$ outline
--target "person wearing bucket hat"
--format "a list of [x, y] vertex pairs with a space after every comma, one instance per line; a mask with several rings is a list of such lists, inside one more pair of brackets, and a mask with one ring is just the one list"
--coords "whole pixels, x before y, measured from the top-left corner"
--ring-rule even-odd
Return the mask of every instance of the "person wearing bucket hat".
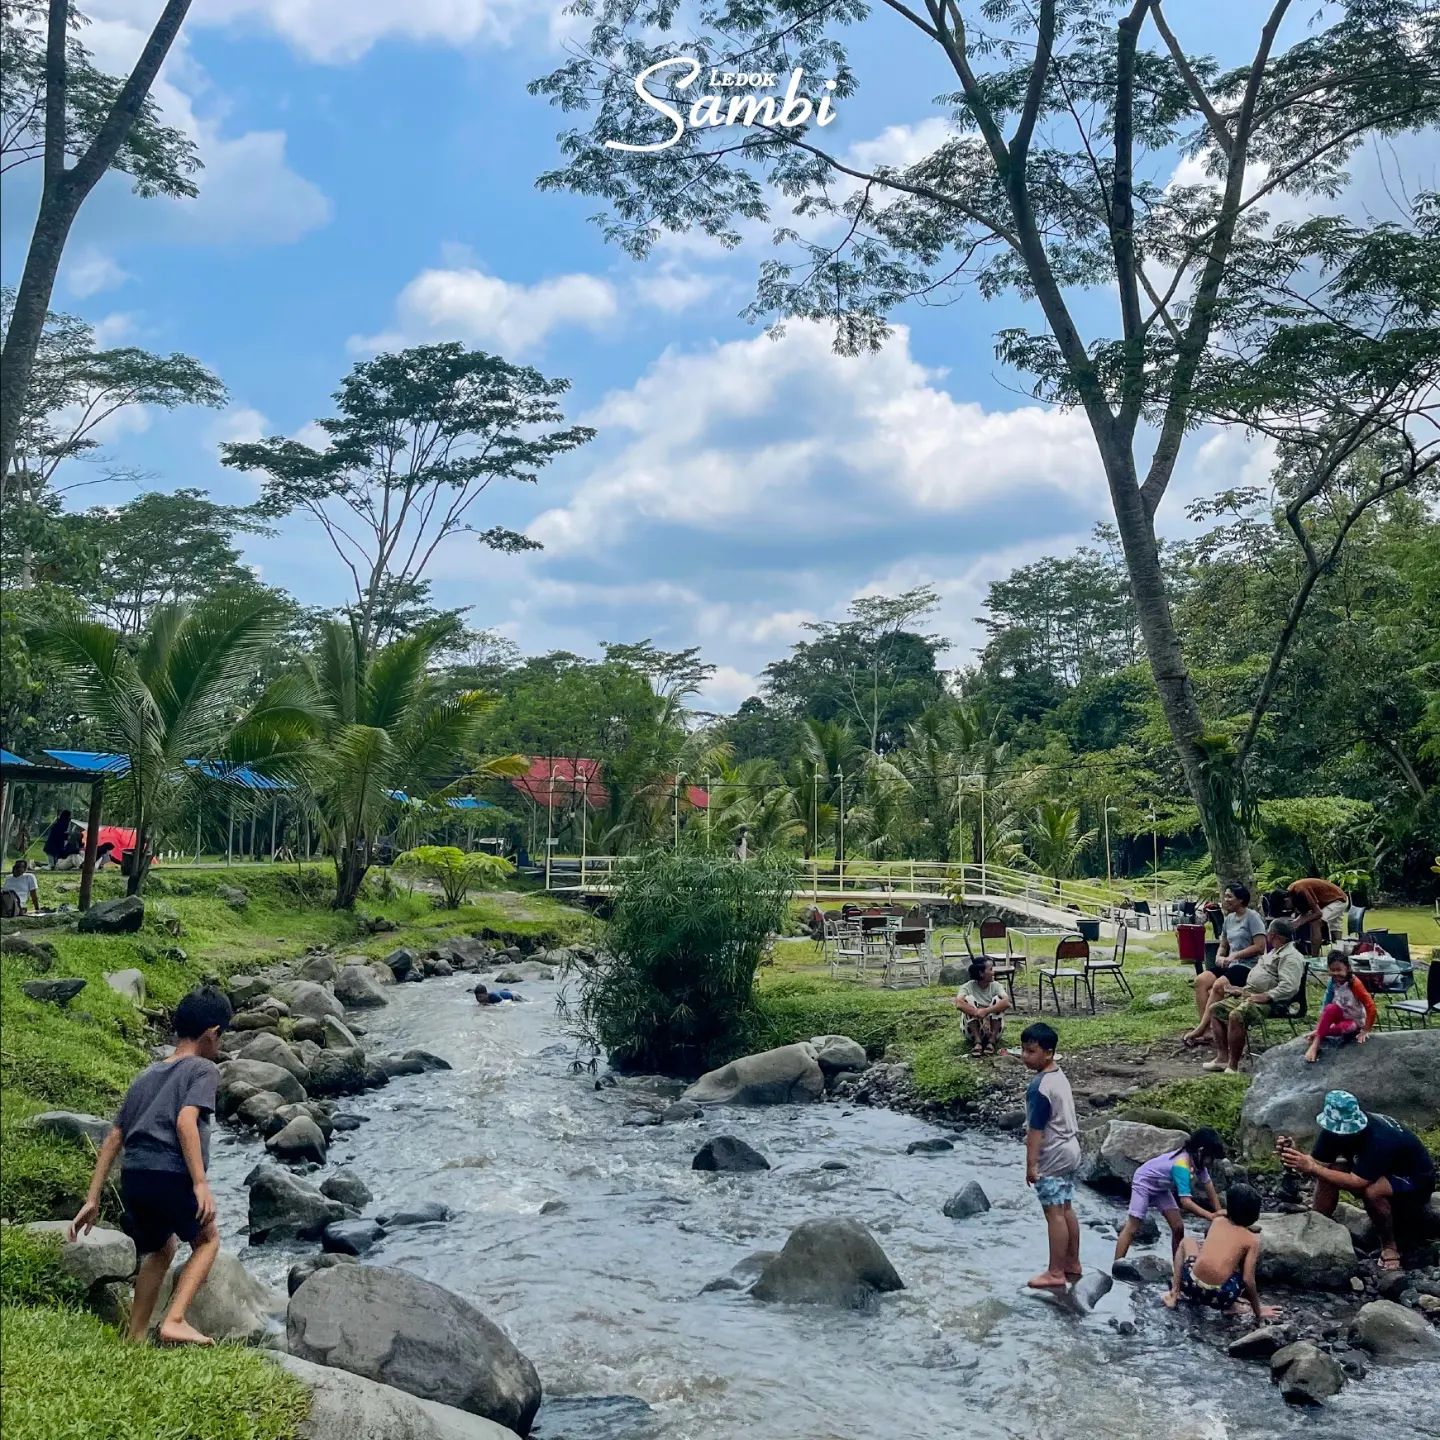
[[1416, 1228], [1435, 1186], [1435, 1165], [1420, 1138], [1390, 1117], [1365, 1110], [1350, 1091], [1329, 1090], [1316, 1120], [1320, 1132], [1309, 1154], [1298, 1148], [1289, 1135], [1277, 1137], [1277, 1151], [1286, 1168], [1315, 1179], [1314, 1209], [1332, 1217], [1342, 1190], [1358, 1196], [1375, 1227], [1381, 1243], [1381, 1269], [1395, 1271], [1402, 1267], [1396, 1232]]

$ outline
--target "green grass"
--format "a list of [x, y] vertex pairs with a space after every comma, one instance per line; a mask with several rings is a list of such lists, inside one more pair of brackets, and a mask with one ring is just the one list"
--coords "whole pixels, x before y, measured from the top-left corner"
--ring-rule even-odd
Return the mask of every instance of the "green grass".
[[81, 1282], [64, 1270], [59, 1263], [60, 1239], [55, 1235], [36, 1235], [19, 1226], [0, 1226], [0, 1299], [6, 1305], [79, 1306], [85, 1299], [85, 1289]]
[[5, 1305], [0, 1330], [0, 1358], [4, 1367], [4, 1440], [240, 1440], [289, 1440], [308, 1412], [308, 1397], [302, 1384], [256, 1351], [229, 1345], [185, 1350], [126, 1345], [116, 1332], [95, 1318], [76, 1311]]
[[1155, 1086], [1130, 1098], [1126, 1103], [1128, 1108], [1149, 1108], [1170, 1111], [1185, 1118], [1192, 1129], [1208, 1126], [1216, 1130], [1233, 1150], [1238, 1142], [1241, 1109], [1251, 1079], [1245, 1075], [1213, 1074], [1179, 1080]]
[[1408, 907], [1380, 907], [1368, 910], [1366, 916], [1366, 928], [1385, 929], [1408, 935], [1412, 953], [1419, 947], [1440, 947], [1440, 923], [1436, 920], [1433, 910], [1418, 906]]

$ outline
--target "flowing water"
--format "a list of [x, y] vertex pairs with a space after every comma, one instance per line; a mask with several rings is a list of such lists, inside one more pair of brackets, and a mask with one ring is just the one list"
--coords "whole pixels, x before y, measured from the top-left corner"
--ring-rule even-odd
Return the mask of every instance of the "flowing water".
[[[1189, 1335], [1190, 1326], [1223, 1322], [1164, 1312], [1156, 1290], [1120, 1286], [1083, 1317], [1021, 1288], [1045, 1260], [1039, 1209], [1023, 1182], [1021, 1149], [1012, 1141], [958, 1135], [952, 1152], [906, 1155], [907, 1143], [941, 1133], [916, 1118], [835, 1103], [713, 1113], [706, 1121], [637, 1129], [621, 1123], [640, 1101], [676, 1090], [652, 1079], [596, 1090], [593, 1076], [573, 1072], [551, 985], [526, 985], [530, 1004], [477, 1007], [469, 979], [459, 976], [391, 989], [389, 1007], [366, 1015], [368, 1049], [391, 1054], [418, 1045], [451, 1060], [454, 1070], [400, 1079], [343, 1106], [370, 1121], [331, 1146], [331, 1166], [350, 1164], [374, 1191], [376, 1213], [438, 1198], [455, 1214], [445, 1226], [393, 1232], [369, 1260], [408, 1269], [464, 1295], [500, 1324], [538, 1368], [547, 1396], [534, 1432], [546, 1440], [854, 1440], [965, 1434], [983, 1440], [1063, 1434], [1082, 1440], [1253, 1440], [1326, 1434], [1369, 1440], [1439, 1435], [1440, 1366], [1375, 1371], [1315, 1417], [1285, 1407], [1262, 1365], [1235, 1363]], [[908, 1287], [863, 1313], [758, 1304], [741, 1292], [700, 1292], [755, 1249], [778, 1249], [795, 1223], [817, 1217], [856, 1217], [874, 1232]], [[227, 1238], [253, 1269], [282, 1285], [286, 1268], [314, 1245], [245, 1247], [243, 1177], [259, 1154], [255, 1141], [217, 1130], [212, 1160]], [[708, 1134], [740, 1135], [772, 1161], [768, 1174], [714, 1175], [693, 1172], [690, 1159]], [[1108, 1266], [1112, 1239], [1093, 1227], [1118, 1217], [1111, 1201], [1080, 1194], [1086, 1266]], [[962, 1223], [941, 1215], [944, 1200], [969, 1179], [983, 1184], [994, 1209]]]

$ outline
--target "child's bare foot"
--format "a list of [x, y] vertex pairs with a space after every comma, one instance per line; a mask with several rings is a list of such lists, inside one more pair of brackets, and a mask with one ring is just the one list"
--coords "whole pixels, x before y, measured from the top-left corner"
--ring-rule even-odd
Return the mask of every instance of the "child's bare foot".
[[215, 1343], [213, 1339], [184, 1321], [172, 1321], [166, 1320], [158, 1327], [157, 1337], [163, 1344], [182, 1345], [210, 1346]]
[[1317, 1046], [1312, 1046], [1306, 1050], [1304, 1058], [1307, 1063], [1317, 1063], [1319, 1056], [1319, 1051]]
[[1161, 1298], [1164, 1305], [1170, 1309], [1175, 1309], [1178, 1303], [1178, 1295], [1172, 1290], [1163, 1293]]
[[1067, 1281], [1065, 1275], [1061, 1273], [1047, 1270], [1030, 1279], [1027, 1283], [1028, 1288], [1040, 1290], [1062, 1290], [1066, 1288]]
[[1068, 1283], [1073, 1284], [1077, 1283], [1083, 1278], [1084, 1270], [1077, 1269], [1072, 1271], [1068, 1270], [1065, 1272], [1065, 1277]]

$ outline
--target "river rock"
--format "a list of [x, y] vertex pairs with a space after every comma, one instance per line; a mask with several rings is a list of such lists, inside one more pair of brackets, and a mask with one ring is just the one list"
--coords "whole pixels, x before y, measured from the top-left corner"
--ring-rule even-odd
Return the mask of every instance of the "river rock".
[[1337, 1204], [1333, 1218], [1343, 1225], [1349, 1231], [1355, 1248], [1362, 1251], [1371, 1251], [1378, 1248], [1379, 1240], [1373, 1221], [1362, 1207], [1342, 1201]]
[[624, 1117], [622, 1124], [627, 1127], [648, 1127], [657, 1126], [662, 1123], [662, 1117], [660, 1112], [649, 1109], [638, 1108], [631, 1111]]
[[67, 1238], [70, 1222], [62, 1220], [32, 1222], [23, 1226], [29, 1233], [39, 1236], [53, 1237], [60, 1242], [59, 1267], [88, 1289], [105, 1282], [128, 1280], [134, 1273], [137, 1261], [135, 1245], [129, 1236], [118, 1230], [97, 1226], [70, 1242]]
[[357, 1045], [347, 1049], [326, 1048], [318, 1054], [309, 1072], [309, 1087], [315, 1094], [326, 1096], [360, 1092], [367, 1085], [367, 1071], [365, 1054]]
[[1420, 1313], [1388, 1300], [1381, 1299], [1369, 1302], [1360, 1309], [1351, 1326], [1351, 1341], [1371, 1353], [1382, 1363], [1440, 1359], [1440, 1336]]
[[423, 1063], [417, 1059], [398, 1056], [380, 1056], [377, 1062], [390, 1079], [422, 1074], [425, 1070]]
[[228, 995], [236, 1009], [242, 1009], [268, 992], [270, 983], [259, 975], [238, 975], [230, 978], [226, 986]]
[[1114, 1279], [1137, 1285], [1144, 1285], [1170, 1282], [1173, 1278], [1173, 1262], [1158, 1255], [1143, 1253], [1134, 1253], [1114, 1262], [1110, 1270]]
[[239, 1055], [246, 1033], [262, 1032], [279, 1036], [279, 1018], [270, 1011], [247, 1010], [233, 1016], [228, 1030], [221, 1044], [221, 1054], [227, 1057]]
[[662, 1123], [674, 1123], [685, 1122], [698, 1119], [703, 1115], [703, 1107], [692, 1101], [678, 1100], [669, 1105], [661, 1114]]
[[1295, 1342], [1296, 1337], [1294, 1327], [1287, 1325], [1266, 1325], [1252, 1329], [1229, 1343], [1226, 1351], [1232, 1358], [1269, 1361], [1278, 1351]]
[[146, 1000], [146, 978], [143, 972], [136, 968], [128, 968], [113, 972], [105, 973], [104, 978], [108, 987], [130, 1001], [138, 1007], [144, 1007]]
[[869, 1229], [853, 1219], [808, 1220], [793, 1229], [779, 1255], [767, 1264], [750, 1293], [757, 1300], [788, 1303], [824, 1304], [854, 1309], [867, 1308], [879, 1293], [904, 1289], [903, 1283]]
[[1259, 1222], [1262, 1244], [1258, 1271], [1261, 1282], [1282, 1284], [1301, 1289], [1343, 1289], [1358, 1269], [1350, 1234], [1343, 1225], [1312, 1210], [1289, 1214], [1262, 1213]]
[[49, 1003], [62, 1007], [84, 989], [87, 983], [84, 978], [31, 979], [21, 983], [21, 991], [30, 998], [40, 1002]]
[[271, 1131], [280, 1109], [286, 1102], [274, 1091], [254, 1091], [233, 1113], [232, 1118], [237, 1125], [255, 1129], [264, 1134]]
[[308, 1415], [295, 1432], [300, 1440], [519, 1440], [514, 1431], [486, 1418], [415, 1396], [341, 1369], [311, 1363], [293, 1356], [283, 1356], [278, 1362], [305, 1385], [310, 1395]]
[[321, 1237], [323, 1250], [360, 1257], [367, 1254], [385, 1238], [386, 1230], [374, 1219], [360, 1218], [336, 1222], [325, 1227]]
[[240, 1047], [237, 1058], [260, 1061], [285, 1069], [304, 1086], [308, 1080], [308, 1069], [290, 1045], [276, 1035], [261, 1032], [247, 1038]]
[[356, 1263], [357, 1257], [339, 1252], [322, 1252], [294, 1263], [287, 1273], [287, 1293], [292, 1296], [304, 1281], [318, 1271], [343, 1263]]
[[991, 1204], [982, 1186], [977, 1181], [970, 1181], [947, 1200], [943, 1207], [943, 1213], [946, 1217], [957, 1220], [967, 1219], [990, 1210]]
[[704, 1105], [715, 1104], [764, 1105], [816, 1101], [824, 1095], [825, 1079], [812, 1047], [802, 1042], [740, 1058], [704, 1075], [684, 1092], [683, 1098]]
[[[235, 1256], [222, 1250], [217, 1256], [209, 1274], [198, 1291], [187, 1313], [190, 1323], [216, 1340], [255, 1344], [277, 1337], [284, 1324], [286, 1301], [282, 1293], [249, 1273]], [[151, 1326], [152, 1331], [164, 1315], [177, 1276], [184, 1264], [183, 1260], [173, 1266], [162, 1285]]]
[[345, 964], [335, 978], [335, 996], [346, 1006], [352, 1008], [376, 1008], [387, 1003], [379, 982], [369, 965]]
[[931, 1137], [910, 1142], [906, 1147], [906, 1155], [927, 1154], [937, 1154], [953, 1151], [955, 1145], [951, 1140], [941, 1137]]
[[364, 1088], [369, 1089], [385, 1088], [390, 1082], [390, 1076], [380, 1060], [366, 1060], [364, 1075]]
[[112, 1126], [112, 1122], [99, 1117], [78, 1112], [60, 1111], [48, 1111], [35, 1115], [29, 1123], [32, 1129], [98, 1148], [107, 1137]]
[[809, 1043], [814, 1050], [816, 1059], [827, 1079], [839, 1073], [864, 1071], [869, 1064], [864, 1047], [851, 1038], [841, 1035], [822, 1035], [811, 1038]]
[[1289, 1403], [1301, 1405], [1318, 1405], [1340, 1392], [1344, 1383], [1344, 1372], [1336, 1361], [1312, 1343], [1302, 1341], [1275, 1351], [1270, 1360], [1272, 1380], [1280, 1385], [1283, 1397]]
[[427, 957], [423, 963], [424, 974], [428, 977], [445, 978], [454, 974], [454, 970], [449, 961], [442, 957]]
[[317, 1187], [274, 1165], [261, 1164], [245, 1179], [249, 1188], [248, 1227], [252, 1243], [261, 1243], [270, 1238], [316, 1239], [327, 1225], [354, 1216], [348, 1207], [323, 1195]]
[[267, 1152], [276, 1159], [288, 1164], [325, 1163], [327, 1148], [325, 1137], [314, 1120], [307, 1115], [299, 1115], [289, 1121], [284, 1127], [265, 1142]]
[[418, 1048], [412, 1048], [404, 1052], [402, 1058], [408, 1061], [417, 1061], [421, 1064], [423, 1072], [447, 1071], [453, 1069], [452, 1064], [447, 1060], [426, 1050]]
[[767, 1159], [744, 1141], [730, 1135], [720, 1135], [706, 1142], [692, 1159], [692, 1170], [716, 1172], [745, 1172], [767, 1170], [771, 1168]]
[[523, 1434], [528, 1431], [541, 1401], [541, 1385], [533, 1365], [483, 1313], [456, 1295], [407, 1272], [384, 1266], [337, 1266], [312, 1275], [291, 1298], [287, 1323], [288, 1352], [301, 1359], [336, 1367], [414, 1395], [492, 1419]]
[[348, 1170], [341, 1170], [327, 1177], [321, 1183], [319, 1188], [323, 1195], [359, 1210], [372, 1202], [373, 1196], [369, 1188], [361, 1178]]
[[1306, 1147], [1318, 1135], [1317, 1119], [1326, 1091], [1337, 1088], [1354, 1093], [1364, 1110], [1377, 1110], [1420, 1132], [1440, 1123], [1440, 1086], [1434, 1082], [1440, 1071], [1440, 1029], [1374, 1032], [1366, 1046], [1346, 1045], [1326, 1054], [1323, 1065], [1307, 1065], [1303, 1059], [1307, 1042], [1302, 1038], [1265, 1050], [1256, 1063], [1254, 1077], [1245, 1097], [1241, 1115], [1241, 1135], [1247, 1151], [1268, 1154], [1278, 1133], [1289, 1134]]
[[334, 1121], [321, 1101], [307, 1101], [302, 1104], [287, 1103], [278, 1107], [264, 1128], [267, 1138], [276, 1134], [297, 1117], [307, 1117], [316, 1124], [327, 1143], [334, 1131]]
[[317, 953], [307, 957], [299, 966], [298, 975], [300, 979], [323, 985], [327, 984], [336, 978], [337, 968], [333, 957], [325, 953]]
[[231, 1118], [235, 1116], [242, 1105], [253, 1096], [262, 1093], [254, 1084], [239, 1080], [233, 1080], [227, 1085], [222, 1082], [217, 1097], [216, 1113], [223, 1118]]
[[407, 947], [400, 947], [384, 957], [384, 962], [397, 980], [403, 980], [419, 962], [416, 952]]
[[142, 927], [145, 919], [145, 905], [141, 896], [126, 896], [98, 902], [80, 916], [77, 926], [78, 933], [88, 933], [112, 935], [137, 933]]
[[221, 1097], [234, 1082], [244, 1082], [261, 1090], [270, 1091], [279, 1096], [282, 1102], [299, 1103], [308, 1099], [306, 1089], [290, 1070], [266, 1061], [240, 1058], [221, 1063], [219, 1067], [220, 1074], [219, 1091]]
[[352, 1029], [341, 1020], [327, 1015], [320, 1023], [323, 1032], [320, 1043], [324, 1049], [351, 1049], [358, 1047], [358, 1042]]
[[[368, 963], [365, 967], [377, 986], [383, 988], [392, 986], [398, 983], [395, 975], [383, 961], [376, 960]], [[417, 967], [411, 971], [407, 977], [407, 982], [418, 982], [423, 981], [424, 975], [423, 970]]]
[[292, 1015], [305, 1016], [323, 1021], [327, 1015], [341, 1021], [344, 1017], [344, 1009], [332, 992], [320, 984], [305, 980], [295, 980], [276, 985], [274, 993], [288, 1005]]
[[388, 1229], [394, 1229], [446, 1222], [450, 1217], [450, 1211], [441, 1201], [423, 1201], [388, 1216], [380, 1216], [380, 1222]]
[[1114, 1118], [1093, 1134], [1098, 1140], [1087, 1137], [1080, 1175], [1093, 1188], [1125, 1194], [1138, 1166], [1159, 1155], [1182, 1146], [1187, 1138], [1187, 1131], [1162, 1129], [1152, 1125]]

